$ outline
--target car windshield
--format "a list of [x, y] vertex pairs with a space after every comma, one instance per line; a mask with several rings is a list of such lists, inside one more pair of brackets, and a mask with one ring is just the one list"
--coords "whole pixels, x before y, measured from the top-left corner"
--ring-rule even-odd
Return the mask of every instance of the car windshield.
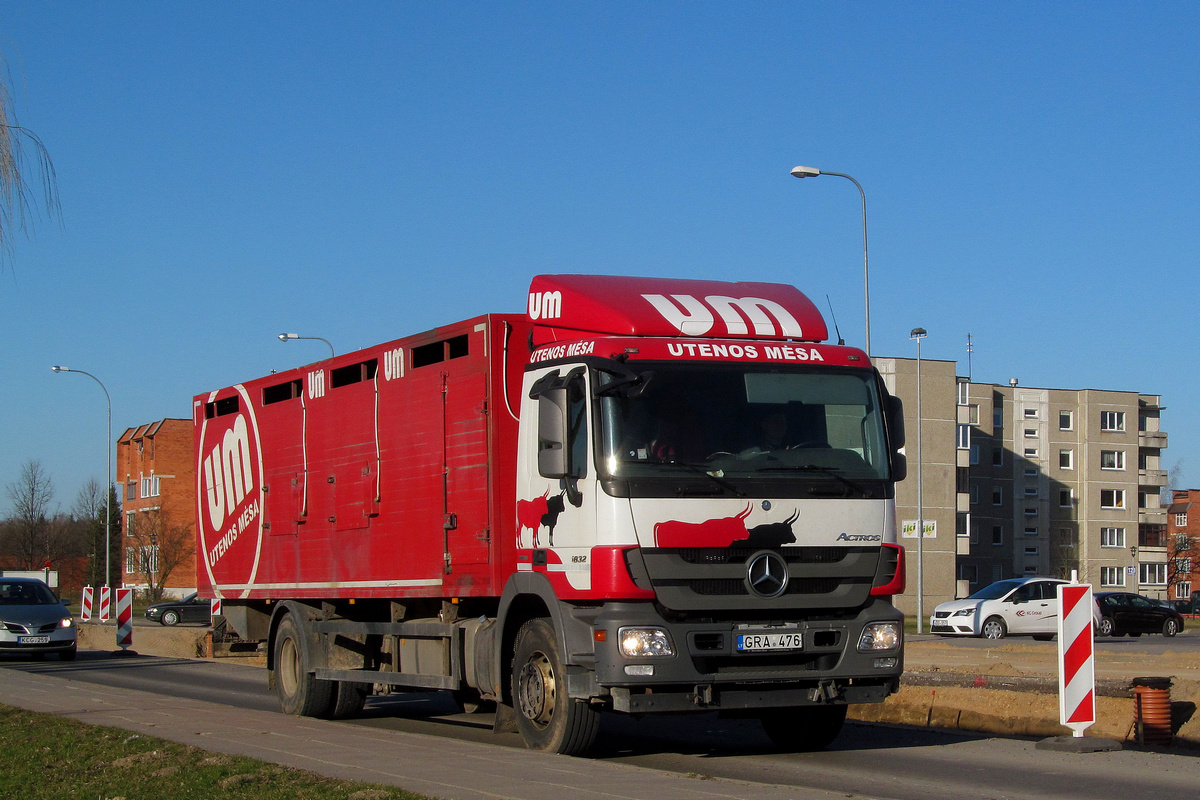
[[761, 365], [724, 365], [639, 362], [640, 380], [636, 391], [621, 391], [618, 377], [601, 372], [602, 468], [609, 476], [637, 479], [671, 478], [702, 472], [731, 484], [744, 480], [794, 480], [800, 474], [811, 480], [885, 480], [890, 471], [880, 394], [873, 372], [867, 369], [799, 367], [767, 368]]
[[6, 581], [0, 580], [0, 605], [51, 605], [59, 602], [47, 586], [39, 582], [25, 581]]
[[968, 599], [979, 600], [986, 600], [1002, 598], [1022, 583], [1020, 580], [1007, 580], [997, 582], [989, 585], [969, 596]]

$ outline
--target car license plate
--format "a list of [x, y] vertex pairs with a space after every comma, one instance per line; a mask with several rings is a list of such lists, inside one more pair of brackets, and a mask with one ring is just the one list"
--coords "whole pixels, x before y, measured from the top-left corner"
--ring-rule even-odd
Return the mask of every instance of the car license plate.
[[22, 636], [18, 638], [18, 644], [26, 644], [30, 645], [43, 644], [47, 644], [51, 641], [49, 636]]
[[802, 633], [797, 631], [790, 631], [786, 632], [767, 632], [738, 634], [736, 641], [737, 651], [742, 652], [750, 652], [792, 650], [802, 649], [803, 645]]

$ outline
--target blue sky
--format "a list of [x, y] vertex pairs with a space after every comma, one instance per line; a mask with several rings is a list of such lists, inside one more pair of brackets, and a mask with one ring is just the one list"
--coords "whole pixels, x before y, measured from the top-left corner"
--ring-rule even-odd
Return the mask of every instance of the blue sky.
[[326, 337], [341, 353], [488, 311], [521, 311], [530, 276], [551, 271], [793, 282], [825, 308], [827, 295], [848, 343], [863, 344], [861, 220], [858, 190], [840, 177], [798, 181], [787, 174], [798, 163], [855, 176], [868, 197], [873, 354], [915, 357], [910, 328], [925, 327], [922, 357], [957, 361], [966, 375], [966, 336], [972, 334], [974, 380], [1044, 387], [1129, 390], [1163, 395], [1164, 467], [1179, 467], [1181, 488], [1200, 485], [1200, 383], [1192, 363], [1200, 242], [1200, 6], [1186, 3], [312, 3], [31, 3], [0, 0], [0, 47], [9, 62], [19, 121], [38, 133], [53, 156], [62, 202], [62, 223], [38, 221], [0, 277], [0, 488], [10, 485], [30, 458], [49, 470], [64, 510], [87, 478], [105, 479], [105, 398], [94, 381], [49, 370], [56, 363], [94, 373], [111, 393], [114, 437], [129, 426], [189, 414], [192, 395], [321, 358], [320, 342], [278, 342], [281, 330]]

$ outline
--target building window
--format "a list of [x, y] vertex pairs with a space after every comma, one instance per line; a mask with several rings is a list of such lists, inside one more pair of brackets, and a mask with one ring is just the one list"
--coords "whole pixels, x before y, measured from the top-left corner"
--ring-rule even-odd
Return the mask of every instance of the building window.
[[1101, 413], [1101, 430], [1107, 432], [1125, 432], [1125, 412], [1121, 411], [1105, 411]]
[[1191, 557], [1181, 557], [1175, 559], [1175, 568], [1176, 574], [1181, 575], [1191, 574]]
[[1059, 411], [1059, 430], [1073, 430], [1073, 411]]
[[999, 429], [1003, 428], [1003, 410], [1002, 406], [996, 405], [993, 409], [993, 429]]
[[1122, 527], [1101, 527], [1101, 546], [1105, 548], [1121, 548], [1125, 547], [1125, 529]]
[[1059, 468], [1066, 470], [1073, 470], [1073, 450], [1066, 449], [1059, 451]]
[[1027, 506], [1024, 510], [1024, 515], [1028, 517], [1038, 516], [1038, 511], [1037, 507], [1031, 507]]
[[1181, 512], [1174, 515], [1175, 521], [1175, 526], [1179, 528], [1183, 528], [1187, 526], [1187, 512]]
[[1101, 569], [1101, 585], [1104, 587], [1125, 587], [1124, 577], [1125, 573], [1121, 567], [1103, 566]]
[[1035, 545], [1027, 546], [1024, 548], [1024, 552], [1027, 557], [1037, 557], [1039, 554], [1039, 548]]
[[1037, 429], [1031, 428], [1025, 428], [1024, 431], [1024, 438], [1038, 438], [1038, 433]]
[[1104, 489], [1100, 491], [1101, 499], [1101, 508], [1106, 509], [1123, 509], [1126, 507], [1125, 490]]
[[1039, 532], [1038, 528], [1035, 526], [1031, 526], [1024, 529], [1024, 534], [1027, 536], [1037, 536]]
[[125, 500], [137, 500], [137, 490], [138, 486], [136, 481], [128, 481], [126, 485]]
[[1004, 461], [1003, 456], [1004, 451], [1002, 447], [997, 446], [992, 449], [992, 465], [996, 467], [1003, 466]]
[[1035, 408], [1023, 408], [1024, 419], [1038, 419], [1038, 410]]
[[1101, 469], [1110, 470], [1125, 470], [1125, 452], [1122, 450], [1101, 450]]
[[970, 449], [971, 443], [970, 426], [965, 424], [959, 424], [957, 427], [957, 449], [964, 450]]
[[969, 383], [964, 380], [959, 380], [957, 384], [957, 405], [968, 405], [969, 401]]
[[1167, 564], [1163, 562], [1144, 562], [1139, 565], [1139, 581], [1142, 585], [1153, 586], [1165, 586], [1167, 582]]
[[136, 574], [136, 555], [137, 549], [132, 547], [125, 548], [125, 565], [124, 572], [127, 574]]
[[980, 464], [979, 455], [979, 444], [972, 444], [970, 448], [970, 453], [969, 462], [973, 466]]
[[1024, 456], [1030, 459], [1034, 459], [1038, 458], [1038, 448], [1024, 448]]
[[1191, 550], [1191, 545], [1189, 537], [1186, 533], [1177, 533], [1175, 537], [1175, 551], [1180, 552]]
[[135, 534], [135, 512], [126, 512], [126, 519], [125, 532], [127, 537], [133, 537]]
[[979, 487], [976, 485], [971, 485], [969, 492], [969, 501], [971, 505], [978, 504], [979, 500]]
[[1027, 498], [1038, 498], [1038, 488], [1035, 486], [1027, 486], [1024, 490], [1024, 496]]
[[1183, 582], [1178, 582], [1174, 585], [1175, 599], [1188, 600], [1191, 598], [1191, 585], [1189, 581], [1181, 581]]
[[1035, 467], [1033, 468], [1024, 468], [1023, 474], [1026, 479], [1036, 479], [1039, 474], [1039, 470]]
[[977, 569], [977, 565], [964, 563], [959, 565], [959, 579], [967, 581], [971, 585], [976, 585], [978, 581]]
[[1065, 489], [1060, 489], [1059, 494], [1059, 506], [1065, 508], [1071, 507], [1073, 504], [1073, 490], [1069, 488]]
[[999, 525], [994, 525], [992, 528], [992, 544], [998, 546], [1003, 544], [1003, 526]]
[[993, 506], [1001, 506], [1003, 503], [1003, 487], [996, 486], [998, 487], [993, 487], [992, 494], [992, 502]]
[[972, 404], [968, 406], [968, 423], [975, 426], [979, 426], [979, 406], [976, 404]]

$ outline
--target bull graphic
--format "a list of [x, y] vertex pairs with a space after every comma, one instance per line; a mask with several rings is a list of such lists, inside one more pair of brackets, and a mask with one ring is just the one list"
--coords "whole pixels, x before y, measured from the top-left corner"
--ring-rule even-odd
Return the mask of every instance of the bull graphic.
[[553, 533], [559, 516], [565, 509], [564, 497], [565, 491], [551, 497], [548, 490], [540, 497], [530, 500], [517, 500], [517, 513], [519, 525], [517, 544], [518, 549], [522, 548], [521, 538], [525, 528], [532, 529], [534, 548], [540, 547], [539, 538], [539, 529], [544, 525], [548, 530], [548, 545], [553, 547]]
[[655, 547], [691, 547], [726, 548], [736, 544], [759, 548], [766, 547], [777, 547], [797, 541], [791, 526], [799, 519], [799, 509], [783, 522], [767, 523], [750, 528], [746, 527], [745, 522], [751, 511], [752, 505], [748, 504], [745, 510], [736, 516], [709, 520], [697, 523], [666, 521], [657, 523], [654, 528]]

